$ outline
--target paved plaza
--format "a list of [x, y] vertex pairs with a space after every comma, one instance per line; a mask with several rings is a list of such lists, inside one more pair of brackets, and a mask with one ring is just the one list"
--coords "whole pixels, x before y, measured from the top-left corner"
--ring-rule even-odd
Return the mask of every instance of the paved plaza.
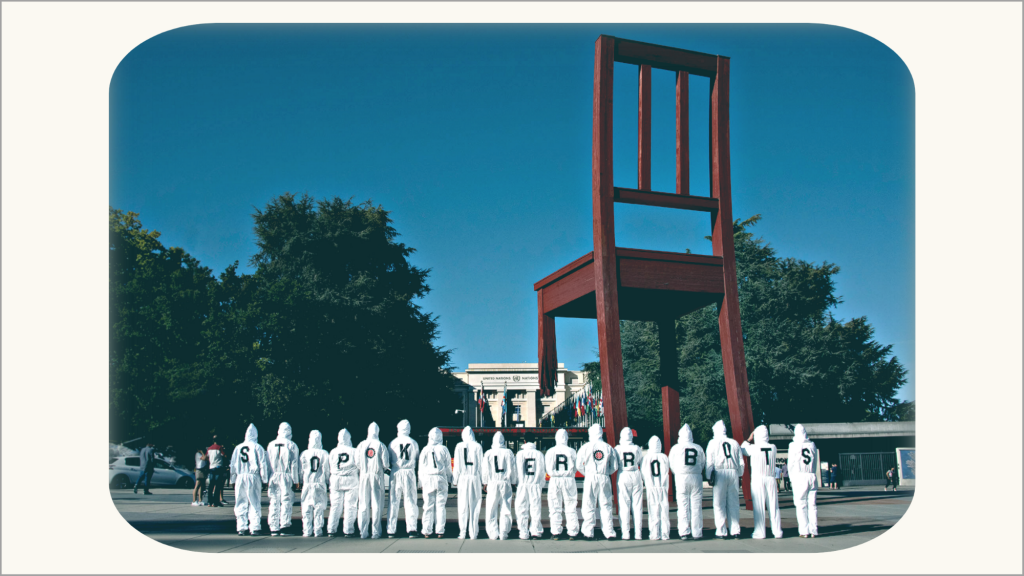
[[564, 531], [559, 541], [550, 540], [546, 505], [543, 512], [545, 532], [541, 540], [519, 540], [515, 526], [506, 542], [487, 540], [482, 518], [478, 540], [459, 540], [455, 491], [450, 492], [447, 504], [447, 526], [445, 538], [411, 539], [405, 536], [404, 520], [399, 521], [398, 538], [365, 539], [353, 538], [302, 537], [300, 511], [297, 498], [290, 535], [270, 538], [266, 520], [268, 508], [267, 499], [263, 496], [263, 536], [237, 536], [232, 508], [233, 491], [226, 491], [228, 507], [190, 507], [191, 491], [183, 489], [154, 489], [154, 495], [133, 494], [132, 490], [111, 490], [110, 494], [119, 512], [134, 527], [154, 540], [179, 549], [202, 552], [318, 552], [411, 553], [550, 552], [571, 553], [608, 552], [631, 553], [641, 552], [676, 553], [823, 552], [853, 547], [879, 536], [902, 517], [911, 502], [913, 491], [885, 492], [879, 487], [854, 487], [837, 490], [818, 490], [819, 538], [799, 539], [791, 492], [782, 492], [780, 499], [784, 539], [755, 540], [751, 538], [753, 523], [752, 512], [741, 509], [741, 539], [714, 540], [714, 523], [709, 489], [704, 500], [704, 539], [700, 541], [678, 541], [675, 529], [676, 517], [674, 503], [671, 514], [673, 539], [668, 541], [632, 540], [605, 540], [597, 528], [595, 541], [567, 540]]

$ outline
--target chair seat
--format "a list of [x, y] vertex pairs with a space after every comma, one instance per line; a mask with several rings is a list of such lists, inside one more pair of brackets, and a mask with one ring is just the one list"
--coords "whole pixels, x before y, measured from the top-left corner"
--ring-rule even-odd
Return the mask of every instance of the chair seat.
[[[619, 285], [618, 290], [619, 314], [621, 319], [653, 321], [667, 317], [679, 317], [713, 303], [720, 302], [724, 293], [723, 261], [722, 257], [622, 248], [616, 247]], [[543, 289], [543, 313], [556, 317], [596, 318], [596, 305], [594, 259], [592, 251], [533, 285], [535, 291]]]

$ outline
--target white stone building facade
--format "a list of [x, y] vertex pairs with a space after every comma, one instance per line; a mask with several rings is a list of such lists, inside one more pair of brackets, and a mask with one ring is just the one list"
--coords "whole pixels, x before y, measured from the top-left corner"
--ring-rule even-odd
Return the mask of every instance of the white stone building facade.
[[[537, 363], [481, 363], [468, 365], [467, 371], [452, 373], [462, 383], [455, 386], [455, 392], [461, 396], [463, 426], [484, 427], [539, 427], [542, 417], [584, 387], [588, 381], [585, 372], [567, 370], [562, 363], [558, 363], [557, 378], [553, 397], [540, 398]], [[502, 425], [501, 402], [504, 389], [508, 392], [509, 409], [505, 425]], [[482, 412], [477, 401], [482, 396], [487, 404]]]

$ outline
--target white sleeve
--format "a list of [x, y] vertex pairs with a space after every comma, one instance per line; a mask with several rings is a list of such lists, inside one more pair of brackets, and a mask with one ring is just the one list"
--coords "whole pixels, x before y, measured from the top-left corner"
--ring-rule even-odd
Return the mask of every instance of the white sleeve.
[[289, 446], [289, 457], [292, 464], [291, 467], [292, 471], [291, 475], [293, 484], [298, 484], [300, 480], [299, 457], [299, 451], [296, 443], [292, 442]]
[[265, 484], [269, 481], [270, 475], [270, 465], [267, 452], [260, 446], [256, 444], [257, 452], [257, 460], [260, 470], [262, 483]]
[[238, 471], [238, 446], [236, 446], [232, 454], [229, 465], [229, 471], [230, 477], [229, 482], [234, 485]]
[[749, 449], [752, 445], [745, 441], [740, 445], [740, 454], [750, 457], [751, 455], [751, 450]]
[[518, 483], [518, 464], [517, 459], [514, 455], [510, 460], [511, 472], [510, 477], [510, 481], [513, 485]]

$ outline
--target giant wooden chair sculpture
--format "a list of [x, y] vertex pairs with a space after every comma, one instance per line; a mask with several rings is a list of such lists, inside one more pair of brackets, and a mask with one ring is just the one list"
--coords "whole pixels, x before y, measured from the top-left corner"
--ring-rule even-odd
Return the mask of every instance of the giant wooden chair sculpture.
[[[554, 317], [593, 318], [597, 319], [606, 441], [614, 445], [627, 420], [620, 335], [620, 320], [656, 321], [659, 327], [665, 450], [676, 442], [680, 420], [674, 320], [715, 302], [720, 305], [719, 324], [726, 387], [733, 437], [742, 443], [753, 429], [740, 320], [732, 225], [729, 147], [729, 58], [601, 35], [595, 45], [592, 171], [592, 187], [594, 250], [536, 283], [539, 319], [539, 379], [542, 395], [552, 395], [557, 376]], [[614, 206], [615, 202], [708, 212], [711, 218], [713, 256], [618, 248], [614, 236]], [[614, 187], [612, 173], [612, 85], [614, 61], [639, 65], [638, 190]], [[676, 193], [651, 191], [651, 67], [676, 71]], [[689, 73], [707, 77], [711, 79], [710, 164], [711, 197], [689, 195], [688, 84]], [[749, 471], [743, 478], [743, 494], [750, 508]]]

